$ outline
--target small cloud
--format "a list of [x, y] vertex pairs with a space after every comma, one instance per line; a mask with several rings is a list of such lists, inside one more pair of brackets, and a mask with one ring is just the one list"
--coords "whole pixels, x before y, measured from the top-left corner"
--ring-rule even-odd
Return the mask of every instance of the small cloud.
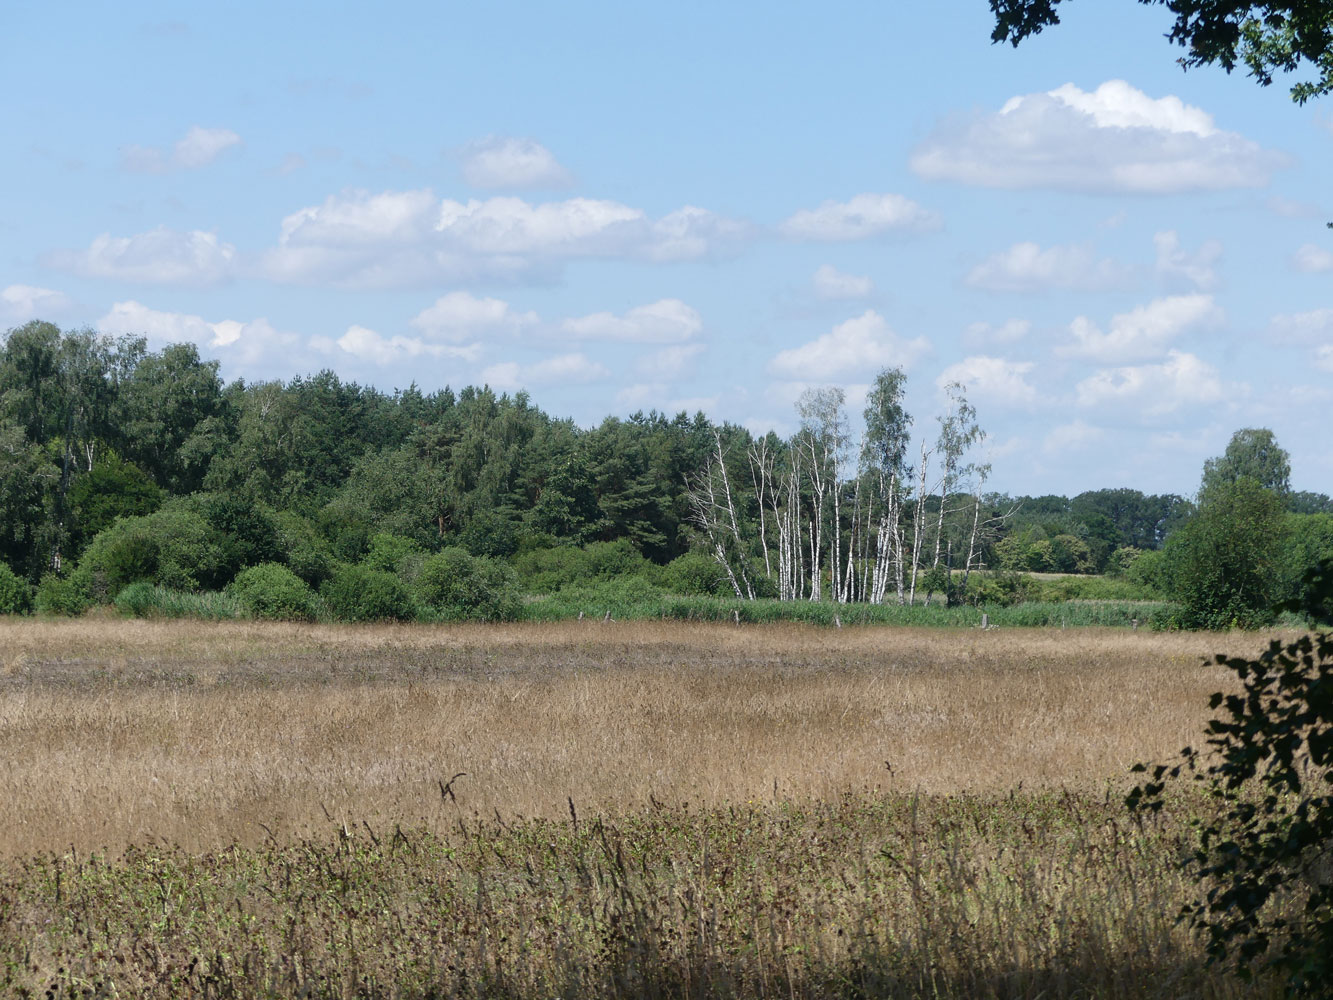
[[973, 347], [984, 347], [992, 345], [1005, 345], [1015, 343], [1025, 338], [1031, 330], [1031, 322], [1020, 319], [1011, 319], [998, 326], [985, 322], [976, 322], [969, 325], [964, 332], [963, 339], [966, 346]]
[[987, 187], [1015, 189], [1040, 188], [1109, 193], [1165, 194], [1265, 186], [1274, 170], [1287, 164], [1287, 157], [1268, 151], [1239, 134], [1218, 129], [1211, 115], [1172, 96], [1154, 99], [1122, 80], [1110, 80], [1088, 93], [1069, 83], [1052, 91], [1012, 97], [997, 112], [976, 114], [940, 125], [911, 155], [911, 168], [922, 177]]
[[419, 358], [454, 358], [475, 362], [480, 356], [480, 345], [452, 346], [430, 343], [422, 339], [397, 335], [386, 337], [371, 329], [354, 324], [337, 340], [317, 336], [310, 339], [310, 347], [329, 354], [335, 348], [359, 359], [383, 366]]
[[1045, 437], [1042, 444], [1043, 451], [1050, 456], [1068, 456], [1086, 452], [1090, 448], [1101, 443], [1105, 437], [1105, 432], [1099, 428], [1090, 425], [1081, 420], [1075, 421], [1055, 427]]
[[241, 144], [241, 137], [231, 129], [205, 128], [195, 125], [177, 142], [169, 155], [159, 147], [129, 146], [122, 151], [122, 167], [133, 172], [159, 173], [184, 169], [197, 169], [212, 163], [226, 150]]
[[497, 333], [514, 333], [538, 323], [537, 313], [529, 311], [522, 313], [514, 312], [504, 300], [493, 298], [478, 298], [465, 291], [456, 291], [441, 297], [431, 306], [420, 313], [409, 322], [431, 340], [458, 343]]
[[1221, 324], [1224, 312], [1215, 304], [1211, 295], [1195, 294], [1159, 299], [1126, 313], [1114, 315], [1108, 331], [1104, 332], [1086, 317], [1080, 316], [1070, 325], [1074, 343], [1057, 346], [1056, 352], [1058, 356], [1108, 363], [1145, 359], [1160, 356], [1174, 339], [1187, 331]]
[[1218, 240], [1206, 240], [1194, 254], [1188, 253], [1181, 248], [1177, 231], [1171, 230], [1156, 233], [1153, 238], [1156, 252], [1156, 275], [1166, 281], [1179, 280], [1205, 291], [1212, 289], [1218, 283], [1214, 266], [1222, 256], [1223, 246]]
[[248, 321], [223, 320], [211, 323], [196, 315], [155, 310], [133, 300], [114, 303], [107, 313], [97, 321], [96, 328], [102, 333], [110, 335], [142, 335], [158, 345], [188, 342], [224, 355], [240, 363], [250, 363], [275, 350], [288, 349], [296, 344], [296, 335], [279, 332], [263, 317]]
[[664, 299], [651, 304], [632, 309], [620, 316], [605, 312], [565, 320], [561, 325], [562, 332], [575, 340], [594, 339], [641, 343], [677, 343], [689, 340], [698, 335], [703, 326], [700, 313], [679, 299]]
[[1269, 210], [1280, 217], [1296, 219], [1304, 219], [1318, 217], [1323, 214], [1319, 206], [1315, 203], [1286, 199], [1274, 195], [1267, 200], [1266, 205]]
[[43, 259], [49, 265], [85, 276], [107, 278], [155, 284], [198, 286], [216, 285], [233, 277], [237, 253], [232, 245], [220, 241], [216, 234], [197, 230], [183, 232], [160, 227], [129, 237], [97, 236], [86, 251], [57, 251]]
[[1316, 273], [1333, 271], [1333, 252], [1312, 244], [1303, 244], [1294, 254], [1292, 262], [1296, 270], [1306, 273]]
[[18, 325], [36, 319], [52, 320], [62, 316], [72, 308], [73, 303], [65, 294], [54, 290], [28, 285], [15, 284], [0, 290], [0, 322], [11, 325]]
[[277, 173], [284, 176], [288, 175], [306, 168], [308, 164], [305, 158], [297, 152], [290, 152], [285, 156], [283, 160], [276, 169]]
[[780, 351], [767, 366], [768, 372], [775, 377], [802, 382], [828, 381], [858, 375], [869, 380], [880, 369], [890, 366], [909, 367], [930, 351], [929, 342], [923, 337], [906, 340], [893, 331], [878, 312], [868, 309], [864, 314], [835, 326], [830, 332], [796, 348]]
[[465, 181], [472, 187], [493, 190], [561, 189], [571, 185], [572, 177], [547, 148], [533, 139], [496, 136], [492, 135], [468, 144], [462, 151], [462, 172]]
[[634, 367], [637, 373], [665, 382], [678, 380], [692, 373], [695, 368], [695, 362], [705, 349], [703, 344], [682, 344], [664, 348], [641, 357]]
[[1078, 383], [1075, 389], [1078, 405], [1085, 407], [1110, 407], [1123, 414], [1152, 418], [1174, 413], [1183, 407], [1218, 404], [1240, 389], [1224, 386], [1216, 369], [1192, 354], [1171, 350], [1163, 363], [1105, 369]]
[[610, 371], [602, 365], [592, 361], [581, 353], [571, 353], [551, 358], [529, 365], [521, 365], [515, 362], [506, 362], [488, 367], [481, 372], [481, 381], [493, 387], [503, 389], [520, 389], [529, 385], [554, 383], [569, 384], [580, 384], [601, 380], [610, 376]]
[[780, 231], [790, 239], [823, 242], [843, 242], [863, 240], [892, 231], [921, 232], [938, 229], [941, 224], [939, 217], [906, 197], [895, 194], [860, 194], [843, 203], [827, 200], [815, 209], [798, 211], [781, 224]]
[[825, 264], [817, 269], [813, 277], [815, 292], [820, 299], [829, 300], [843, 300], [868, 298], [875, 293], [875, 284], [871, 278], [841, 272], [831, 265]]
[[1275, 315], [1270, 321], [1269, 330], [1270, 335], [1276, 342], [1296, 345], [1306, 345], [1318, 343], [1326, 340], [1333, 341], [1333, 308], [1323, 308], [1299, 313]]
[[1059, 289], [1087, 291], [1099, 291], [1123, 286], [1129, 279], [1128, 270], [1109, 259], [1097, 260], [1090, 246], [1083, 245], [1058, 245], [1043, 249], [1034, 242], [1020, 242], [988, 258], [970, 271], [964, 280], [967, 285], [989, 291], [1029, 293]]
[[978, 355], [968, 357], [944, 369], [936, 380], [936, 386], [942, 389], [951, 383], [959, 383], [965, 386], [970, 400], [984, 400], [1006, 407], [1023, 408], [1032, 406], [1037, 401], [1037, 390], [1025, 379], [1035, 366], [1032, 362], [1016, 362], [997, 357]]

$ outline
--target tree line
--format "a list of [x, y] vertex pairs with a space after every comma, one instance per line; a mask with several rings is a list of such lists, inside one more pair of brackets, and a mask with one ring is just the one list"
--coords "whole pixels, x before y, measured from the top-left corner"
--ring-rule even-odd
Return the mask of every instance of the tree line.
[[[388, 544], [429, 553], [458, 547], [477, 557], [511, 561], [545, 550], [618, 542], [658, 566], [686, 557], [711, 559], [720, 591], [734, 597], [908, 604], [986, 599], [983, 575], [1037, 571], [1127, 574], [1197, 513], [1192, 501], [1120, 488], [1063, 497], [1012, 497], [986, 490], [990, 468], [980, 457], [986, 434], [963, 386], [948, 386], [944, 409], [918, 435], [904, 406], [905, 374], [889, 368], [874, 378], [856, 440], [842, 389], [809, 389], [797, 403], [798, 430], [787, 439], [695, 415], [642, 412], [585, 429], [541, 411], [523, 391], [509, 396], [481, 386], [424, 393], [414, 385], [389, 393], [343, 380], [329, 371], [285, 381], [223, 383], [217, 362], [202, 359], [191, 343], [149, 351], [144, 338], [109, 338], [34, 321], [9, 331], [0, 354], [0, 560], [29, 582], [71, 574], [100, 534], [132, 518], [158, 517], [157, 535], [208, 539], [210, 555], [171, 577], [162, 558], [135, 557], [124, 571], [194, 589], [221, 589], [246, 567], [278, 561], [317, 587], [336, 565], [360, 563]], [[1264, 485], [1294, 517], [1331, 519], [1328, 496], [1291, 493], [1285, 479]], [[1138, 574], [1151, 585], [1151, 557]]]

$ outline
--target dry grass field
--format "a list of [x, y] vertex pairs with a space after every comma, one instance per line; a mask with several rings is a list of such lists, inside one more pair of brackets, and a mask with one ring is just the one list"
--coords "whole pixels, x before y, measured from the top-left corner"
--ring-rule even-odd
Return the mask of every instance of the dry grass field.
[[[0, 854], [119, 847], [161, 839], [195, 850], [299, 835], [335, 820], [450, 825], [462, 814], [553, 817], [567, 814], [569, 798], [588, 813], [629, 810], [656, 801], [707, 806], [788, 798], [826, 798], [864, 787], [935, 793], [1051, 787], [1123, 789], [1132, 762], [1167, 756], [1195, 738], [1207, 716], [1206, 696], [1226, 682], [1225, 671], [1201, 665], [1208, 653], [1259, 649], [1254, 637], [1089, 630], [944, 631], [582, 623], [472, 627], [343, 627], [117, 620], [42, 621], [0, 620], [0, 800], [8, 804]], [[460, 772], [453, 801], [443, 802], [438, 783]]]
[[1151, 822], [1132, 821], [1121, 803], [1131, 762], [1167, 756], [1198, 737], [1209, 695], [1229, 677], [1202, 662], [1213, 652], [1258, 652], [1262, 638], [1116, 631], [844, 629], [581, 623], [476, 627], [338, 627], [85, 619], [69, 622], [0, 619], [0, 995], [41, 996], [426, 998], [433, 997], [1242, 997], [1276, 995], [1272, 982], [1237, 983], [1224, 969], [1204, 967], [1198, 941], [1172, 917], [1196, 889], [1181, 864], [1196, 803], [1185, 799]]

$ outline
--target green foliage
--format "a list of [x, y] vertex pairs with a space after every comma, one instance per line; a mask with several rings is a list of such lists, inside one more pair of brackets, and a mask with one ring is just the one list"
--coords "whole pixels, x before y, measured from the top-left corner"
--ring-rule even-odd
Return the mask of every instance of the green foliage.
[[409, 620], [416, 616], [416, 607], [411, 592], [394, 574], [358, 565], [345, 565], [337, 569], [321, 588], [320, 593], [333, 617], [339, 621], [350, 622]]
[[283, 555], [283, 560], [294, 573], [312, 587], [317, 587], [332, 574], [335, 560], [329, 544], [319, 533], [311, 521], [293, 512], [279, 512], [274, 517], [278, 546]]
[[4, 563], [0, 561], [0, 614], [27, 614], [32, 608], [32, 590], [28, 583], [16, 574]]
[[590, 583], [596, 581], [644, 574], [649, 571], [649, 563], [627, 538], [610, 542], [594, 542], [582, 548], [563, 547], [525, 552], [515, 557], [513, 564], [523, 588], [530, 593], [551, 593], [569, 585]]
[[288, 620], [311, 621], [317, 616], [318, 606], [316, 596], [308, 584], [287, 567], [276, 563], [264, 563], [244, 570], [228, 585], [226, 593], [236, 600], [245, 613], [254, 618], [269, 620]]
[[1290, 462], [1288, 453], [1278, 445], [1272, 431], [1267, 429], [1246, 428], [1235, 432], [1222, 456], [1209, 459], [1205, 462], [1199, 494], [1200, 505], [1208, 503], [1221, 488], [1235, 483], [1242, 478], [1251, 479], [1260, 486], [1284, 498], [1290, 491]]
[[1130, 546], [1122, 546], [1115, 549], [1108, 560], [1105, 571], [1106, 576], [1116, 578], [1124, 578], [1135, 563], [1143, 554], [1143, 550]]
[[226, 582], [222, 538], [201, 516], [178, 505], [171, 504], [148, 516], [119, 519], [92, 540], [72, 576], [81, 590], [94, 600], [103, 603], [110, 601], [123, 586], [143, 579], [170, 589], [192, 591], [219, 587]]
[[[1284, 3], [1254, 3], [1247, 0], [1138, 0], [1145, 5], [1166, 5], [1176, 18], [1167, 39], [1188, 51], [1178, 62], [1186, 68], [1217, 64], [1229, 73], [1241, 63], [1261, 85], [1268, 86], [1277, 72], [1292, 72], [1307, 65], [1317, 73], [1315, 79], [1296, 83], [1290, 93], [1298, 104], [1333, 91], [1333, 4], [1323, 0], [1303, 0]], [[1057, 7], [1064, 0], [989, 0], [997, 22], [991, 38], [996, 42], [1008, 41], [1017, 46], [1023, 39], [1059, 22]]]
[[1182, 606], [1182, 624], [1188, 628], [1256, 628], [1272, 621], [1283, 513], [1280, 498], [1247, 476], [1232, 483], [1221, 485], [1197, 514], [1169, 539], [1164, 551], [1167, 593]]
[[421, 546], [412, 539], [385, 533], [377, 533], [370, 538], [367, 552], [361, 561], [363, 565], [376, 570], [398, 574], [402, 562], [409, 556], [423, 552]]
[[47, 573], [42, 578], [37, 589], [33, 605], [37, 613], [47, 615], [79, 616], [91, 605], [88, 597], [72, 579], [61, 577], [53, 573]]
[[518, 617], [521, 609], [521, 600], [513, 573], [507, 566], [485, 557], [475, 557], [460, 547], [450, 547], [426, 559], [421, 568], [417, 582], [417, 588], [421, 601], [445, 620], [496, 621], [512, 620]]
[[[1132, 790], [1127, 803], [1138, 812], [1161, 811], [1168, 782], [1186, 774], [1203, 783], [1218, 809], [1203, 825], [1191, 863], [1207, 893], [1185, 909], [1184, 916], [1205, 933], [1210, 961], [1231, 961], [1246, 980], [1260, 963], [1277, 967], [1285, 976], [1292, 996], [1325, 996], [1333, 976], [1333, 880], [1328, 848], [1333, 842], [1333, 633], [1321, 632], [1285, 643], [1276, 640], [1256, 659], [1217, 657], [1215, 662], [1232, 670], [1243, 686], [1241, 693], [1211, 695], [1210, 707], [1224, 711], [1207, 726], [1207, 750], [1183, 749], [1180, 764], [1155, 766], [1151, 780]], [[1333, 608], [1333, 561], [1310, 575], [1312, 598]]]
[[732, 595], [733, 591], [724, 568], [713, 557], [701, 552], [691, 552], [680, 556], [653, 574], [654, 581], [670, 592], [683, 595], [703, 595], [720, 597]]
[[0, 559], [29, 579], [35, 579], [49, 565], [52, 552], [56, 549], [59, 537], [55, 515], [60, 469], [50, 461], [42, 448], [26, 439], [22, 428], [15, 423], [7, 423], [0, 417]]
[[489, 510], [475, 513], [457, 538], [462, 546], [474, 556], [505, 558], [518, 550], [518, 525], [513, 518], [499, 511]]
[[68, 503], [75, 527], [71, 534], [72, 555], [76, 555], [89, 540], [112, 523], [116, 518], [150, 514], [159, 507], [164, 497], [163, 491], [138, 467], [121, 459], [112, 452], [98, 460], [92, 471], [79, 478], [69, 490]]

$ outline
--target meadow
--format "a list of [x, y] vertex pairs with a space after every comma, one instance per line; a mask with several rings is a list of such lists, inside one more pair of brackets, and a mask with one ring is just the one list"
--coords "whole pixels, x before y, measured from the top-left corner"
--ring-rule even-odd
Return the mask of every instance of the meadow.
[[1181, 799], [1152, 822], [1130, 820], [1122, 804], [1132, 762], [1165, 758], [1200, 736], [1210, 694], [1231, 681], [1207, 656], [1258, 652], [1267, 637], [1095, 629], [835, 628], [601, 621], [474, 626], [345, 626], [89, 618], [0, 621], [0, 992], [17, 995], [430, 997], [435, 996], [1254, 996], [1268, 988], [1202, 965], [1200, 945], [1173, 915], [1195, 890], [1180, 866], [1199, 801]]

